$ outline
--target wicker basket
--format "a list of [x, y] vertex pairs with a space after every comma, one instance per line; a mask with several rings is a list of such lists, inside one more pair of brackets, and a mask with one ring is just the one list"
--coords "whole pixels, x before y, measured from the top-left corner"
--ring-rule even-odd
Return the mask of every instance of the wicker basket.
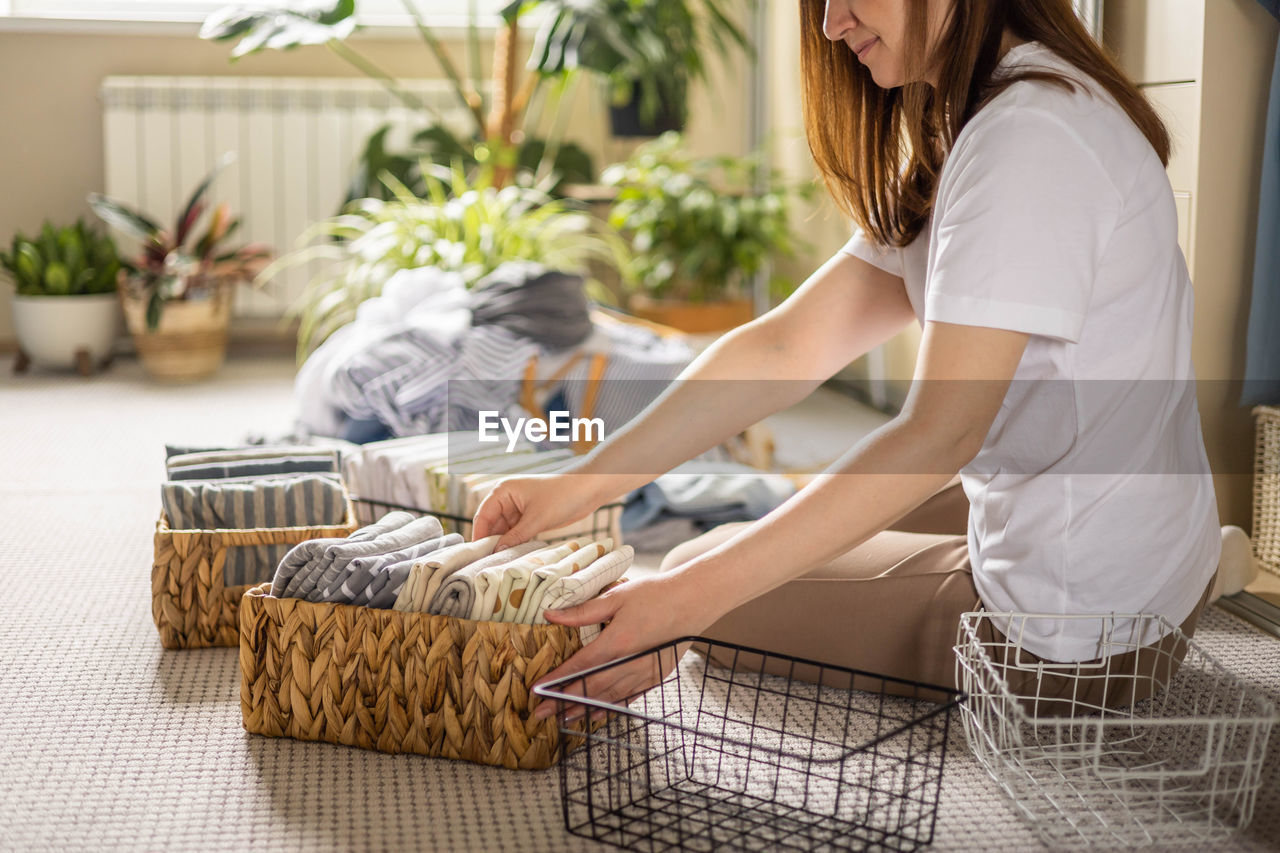
[[489, 622], [271, 596], [269, 583], [248, 589], [240, 608], [241, 703], [244, 727], [251, 733], [333, 743], [392, 753], [407, 752], [519, 769], [545, 769], [560, 760], [562, 739], [555, 719], [533, 720], [529, 714], [538, 701], [530, 687], [581, 647], [578, 631], [559, 626]]
[[1253, 540], [1256, 559], [1262, 568], [1276, 574], [1280, 574], [1280, 407], [1258, 406], [1253, 409], [1256, 427], [1253, 492]]
[[235, 647], [239, 641], [238, 611], [243, 595], [252, 585], [225, 587], [223, 571], [228, 549], [232, 547], [262, 545], [292, 545], [315, 538], [348, 536], [357, 529], [353, 508], [348, 504], [346, 521], [340, 525], [305, 527], [203, 530], [171, 530], [164, 514], [158, 521], [154, 538], [154, 561], [152, 569], [152, 613], [163, 646], [172, 649], [217, 646]]

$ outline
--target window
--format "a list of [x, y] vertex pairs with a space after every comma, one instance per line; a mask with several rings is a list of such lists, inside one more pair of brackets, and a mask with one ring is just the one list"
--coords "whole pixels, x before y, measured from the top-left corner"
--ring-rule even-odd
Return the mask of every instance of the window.
[[[103, 21], [199, 23], [211, 12], [230, 4], [236, 0], [0, 0], [0, 17], [70, 21]], [[401, 0], [357, 0], [358, 16], [362, 24], [373, 26], [408, 26], [412, 23]], [[467, 26], [469, 3], [463, 0], [415, 0], [415, 5], [434, 27]], [[498, 12], [505, 4], [499, 0], [474, 0], [480, 23], [485, 26], [494, 26]], [[312, 9], [318, 2], [291, 2], [286, 5]], [[260, 5], [273, 5], [267, 0]]]

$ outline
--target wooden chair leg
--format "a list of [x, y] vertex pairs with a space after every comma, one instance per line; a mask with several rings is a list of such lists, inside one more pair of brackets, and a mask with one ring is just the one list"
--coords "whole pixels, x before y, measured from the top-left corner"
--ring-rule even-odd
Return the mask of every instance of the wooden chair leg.
[[23, 350], [19, 348], [16, 355], [12, 368], [13, 374], [21, 374], [27, 371], [31, 363], [29, 356]]

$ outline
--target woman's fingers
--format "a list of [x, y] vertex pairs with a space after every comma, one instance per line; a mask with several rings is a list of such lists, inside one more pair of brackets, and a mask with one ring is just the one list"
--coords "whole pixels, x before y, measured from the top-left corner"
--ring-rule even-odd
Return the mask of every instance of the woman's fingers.
[[511, 528], [506, 507], [504, 507], [504, 489], [500, 487], [493, 491], [482, 500], [473, 521], [473, 541], [481, 539], [494, 534], [504, 534]]
[[548, 622], [571, 627], [582, 627], [587, 625], [605, 623], [612, 619], [621, 605], [617, 596], [604, 594], [575, 607], [543, 611]]

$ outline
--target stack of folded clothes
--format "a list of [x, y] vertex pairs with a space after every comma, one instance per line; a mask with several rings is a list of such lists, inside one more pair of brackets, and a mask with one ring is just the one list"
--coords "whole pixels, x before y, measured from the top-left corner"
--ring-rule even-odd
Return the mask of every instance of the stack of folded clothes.
[[[287, 446], [192, 450], [171, 447], [166, 462], [167, 481], [161, 487], [162, 508], [170, 530], [242, 529], [329, 526], [344, 523], [348, 513], [347, 496], [338, 473], [339, 461], [335, 450], [319, 448]], [[229, 548], [222, 576], [227, 587], [256, 583], [268, 577], [289, 549], [289, 545], [254, 545]]]
[[[527, 442], [517, 442], [509, 449], [505, 438], [499, 443], [478, 442], [476, 432], [453, 432], [381, 441], [343, 450], [343, 480], [356, 498], [357, 519], [367, 524], [387, 509], [404, 507], [458, 519], [473, 519], [483, 498], [505, 477], [554, 474], [576, 458], [570, 449], [539, 450]], [[546, 534], [550, 539], [584, 535], [601, 525], [594, 516]], [[617, 523], [620, 514], [612, 514], [607, 532], [616, 540], [622, 538]]]
[[634, 552], [628, 545], [615, 550], [613, 539], [572, 539], [552, 545], [538, 540], [495, 552], [498, 535], [467, 543], [459, 534], [443, 534], [440, 522], [430, 515], [416, 518], [405, 512], [393, 512], [344, 539], [316, 539], [296, 545], [281, 561], [272, 583], [272, 595], [480, 620], [545, 625], [545, 610], [576, 606], [588, 600], [622, 577], [632, 563]]

